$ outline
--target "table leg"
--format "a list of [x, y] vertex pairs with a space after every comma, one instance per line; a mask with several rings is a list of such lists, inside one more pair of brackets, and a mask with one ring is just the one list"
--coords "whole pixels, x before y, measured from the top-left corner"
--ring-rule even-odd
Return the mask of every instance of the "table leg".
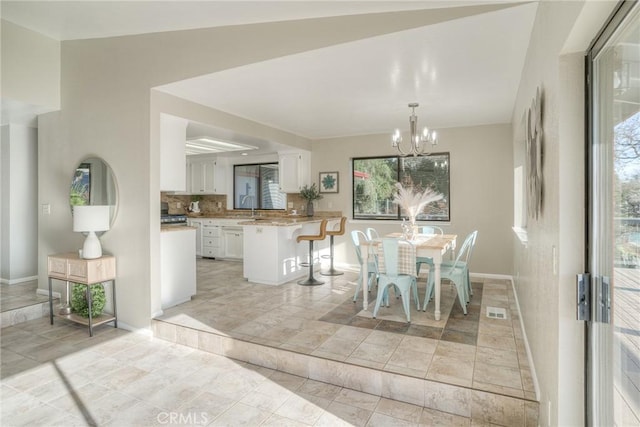
[[368, 269], [369, 247], [368, 245], [361, 245], [361, 249], [365, 249], [363, 253], [362, 279], [363, 304], [363, 309], [366, 310], [368, 305], [368, 278], [369, 274]]
[[434, 311], [435, 320], [440, 320], [441, 314], [440, 307], [441, 285], [441, 266], [439, 262], [434, 262], [434, 276], [435, 298], [435, 313]]
[[113, 306], [114, 324], [114, 328], [117, 328], [117, 318], [116, 299], [116, 283], [115, 278], [112, 282], [112, 290]]
[[49, 315], [50, 319], [50, 324], [53, 325], [53, 310], [52, 291], [52, 280], [50, 276], [48, 279], [49, 303], [50, 313]]
[[91, 285], [87, 284], [86, 287], [86, 295], [88, 310], [88, 318], [90, 337], [94, 336], [93, 335], [92, 326], [92, 306], [91, 289]]

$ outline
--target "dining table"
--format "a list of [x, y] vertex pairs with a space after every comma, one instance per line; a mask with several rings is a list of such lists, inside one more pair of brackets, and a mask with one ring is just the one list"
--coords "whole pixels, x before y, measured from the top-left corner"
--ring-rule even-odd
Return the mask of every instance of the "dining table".
[[[441, 286], [441, 264], [447, 252], [453, 257], [456, 246], [457, 235], [453, 234], [417, 234], [408, 239], [416, 248], [415, 257], [428, 257], [433, 259], [434, 271], [428, 274], [434, 274], [435, 288], [435, 310], [434, 312], [435, 320], [440, 320], [441, 316], [440, 306]], [[367, 310], [368, 304], [368, 288], [367, 283], [368, 273], [368, 263], [369, 257], [374, 257], [378, 247], [381, 243], [380, 238], [367, 241], [360, 242], [364, 250], [362, 251], [363, 259], [362, 289], [363, 291], [363, 309]], [[403, 239], [403, 233], [390, 233], [384, 237], [391, 238]]]

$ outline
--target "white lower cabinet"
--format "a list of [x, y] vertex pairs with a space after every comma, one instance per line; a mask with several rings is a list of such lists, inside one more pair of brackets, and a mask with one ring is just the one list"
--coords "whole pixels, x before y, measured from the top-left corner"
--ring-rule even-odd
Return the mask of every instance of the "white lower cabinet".
[[189, 225], [196, 228], [196, 256], [206, 258], [237, 259], [243, 259], [244, 252], [243, 247], [243, 230], [242, 226], [238, 226], [236, 220], [207, 218], [199, 218], [197, 219], [189, 219]]
[[240, 227], [222, 227], [223, 232], [224, 252], [223, 258], [242, 259], [243, 257], [243, 229]]
[[222, 256], [221, 243], [221, 227], [217, 225], [204, 225], [202, 230], [203, 252], [203, 257], [216, 258]]

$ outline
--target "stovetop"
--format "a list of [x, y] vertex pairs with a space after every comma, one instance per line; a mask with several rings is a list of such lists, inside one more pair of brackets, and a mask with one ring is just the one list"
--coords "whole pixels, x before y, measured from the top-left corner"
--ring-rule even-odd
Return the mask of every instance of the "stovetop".
[[185, 223], [187, 222], [187, 218], [185, 214], [175, 214], [171, 215], [167, 214], [161, 214], [161, 224], [168, 224]]

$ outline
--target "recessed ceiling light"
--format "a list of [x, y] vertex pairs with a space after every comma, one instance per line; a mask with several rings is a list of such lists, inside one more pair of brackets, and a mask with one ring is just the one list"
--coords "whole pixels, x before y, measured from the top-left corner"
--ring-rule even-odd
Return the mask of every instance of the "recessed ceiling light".
[[245, 152], [244, 152], [240, 154], [243, 156], [247, 156], [249, 154]]
[[193, 138], [187, 140], [185, 146], [185, 151], [187, 155], [202, 154], [206, 154], [237, 151], [250, 150], [255, 150], [257, 147], [247, 145], [234, 142], [220, 140], [205, 136]]

